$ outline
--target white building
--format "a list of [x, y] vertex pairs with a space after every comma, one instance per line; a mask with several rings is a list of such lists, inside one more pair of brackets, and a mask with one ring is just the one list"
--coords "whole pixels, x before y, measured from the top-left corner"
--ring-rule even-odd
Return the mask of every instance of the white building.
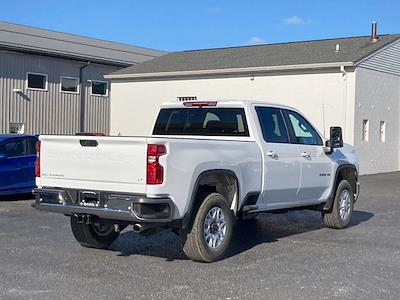
[[112, 82], [110, 134], [133, 135], [150, 134], [160, 103], [171, 101], [179, 101], [180, 97], [196, 97], [200, 100], [215, 99], [249, 99], [290, 105], [299, 109], [308, 116], [324, 135], [329, 135], [329, 127], [335, 125], [343, 127], [345, 142], [355, 145], [360, 158], [360, 170], [361, 174], [400, 171], [400, 121], [400, 35], [383, 35], [378, 38], [371, 36], [252, 46], [188, 51], [167, 54], [136, 66], [126, 68], [106, 76]]

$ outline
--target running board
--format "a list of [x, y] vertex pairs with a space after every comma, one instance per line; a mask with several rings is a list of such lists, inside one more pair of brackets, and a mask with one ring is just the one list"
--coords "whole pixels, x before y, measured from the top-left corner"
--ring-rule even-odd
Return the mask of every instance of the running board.
[[271, 213], [275, 214], [286, 213], [289, 211], [294, 210], [302, 210], [306, 209], [315, 210], [321, 210], [321, 205], [323, 205], [323, 203], [318, 203], [320, 204], [302, 205], [286, 207], [279, 208], [281, 207], [262, 207], [261, 209], [256, 205], [250, 205], [244, 206], [242, 210], [243, 214], [243, 217], [250, 217], [256, 215], [260, 213]]
[[251, 213], [251, 211], [255, 211], [258, 210], [258, 206], [256, 205], [245, 205], [242, 210], [242, 212], [248, 214], [246, 213]]

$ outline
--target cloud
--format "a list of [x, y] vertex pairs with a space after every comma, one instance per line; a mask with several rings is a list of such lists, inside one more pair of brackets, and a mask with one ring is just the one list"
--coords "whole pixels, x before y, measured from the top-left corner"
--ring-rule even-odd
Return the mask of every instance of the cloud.
[[266, 39], [265, 41], [264, 39], [260, 37], [254, 36], [255, 37], [251, 37], [246, 43], [248, 45], [253, 45], [264, 44], [266, 43]]
[[283, 23], [286, 25], [300, 25], [305, 23], [305, 21], [301, 18], [297, 16], [294, 16], [290, 17], [283, 19]]

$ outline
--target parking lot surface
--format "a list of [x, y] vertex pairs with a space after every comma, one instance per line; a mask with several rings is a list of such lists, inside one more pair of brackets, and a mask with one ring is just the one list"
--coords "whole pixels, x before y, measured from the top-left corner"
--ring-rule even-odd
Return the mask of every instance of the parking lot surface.
[[344, 230], [334, 230], [323, 227], [320, 213], [309, 210], [259, 216], [257, 220], [245, 225], [236, 225], [235, 240], [230, 257], [216, 263], [204, 264], [193, 262], [185, 258], [179, 247], [179, 239], [170, 231], [165, 231], [151, 237], [143, 237], [126, 229], [108, 251], [82, 248], [74, 239], [69, 226], [69, 219], [61, 215], [39, 212], [30, 207], [34, 200], [0, 199], [0, 299], [178, 299], [332, 299], [399, 299], [400, 291], [400, 173], [365, 176], [361, 178], [362, 191], [350, 227]]

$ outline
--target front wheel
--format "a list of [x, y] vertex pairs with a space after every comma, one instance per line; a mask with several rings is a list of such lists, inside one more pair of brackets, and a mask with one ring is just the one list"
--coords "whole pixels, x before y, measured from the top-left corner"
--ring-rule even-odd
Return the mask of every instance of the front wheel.
[[326, 226], [331, 228], [340, 229], [347, 227], [350, 222], [352, 215], [354, 207], [354, 195], [353, 188], [347, 180], [342, 180], [339, 184], [336, 191], [336, 195], [334, 201], [331, 212], [323, 212], [323, 220]]
[[115, 230], [114, 224], [109, 223], [95, 222], [88, 224], [79, 223], [77, 217], [71, 215], [71, 227], [73, 234], [75, 238], [82, 246], [87, 247], [93, 248], [104, 249], [108, 248], [119, 236], [119, 232]]
[[184, 252], [190, 259], [201, 262], [213, 262], [222, 259], [227, 251], [231, 242], [233, 230], [234, 219], [234, 215], [224, 197], [218, 193], [213, 193], [206, 196], [199, 208], [193, 222], [191, 229], [187, 231], [181, 231], [181, 239]]

